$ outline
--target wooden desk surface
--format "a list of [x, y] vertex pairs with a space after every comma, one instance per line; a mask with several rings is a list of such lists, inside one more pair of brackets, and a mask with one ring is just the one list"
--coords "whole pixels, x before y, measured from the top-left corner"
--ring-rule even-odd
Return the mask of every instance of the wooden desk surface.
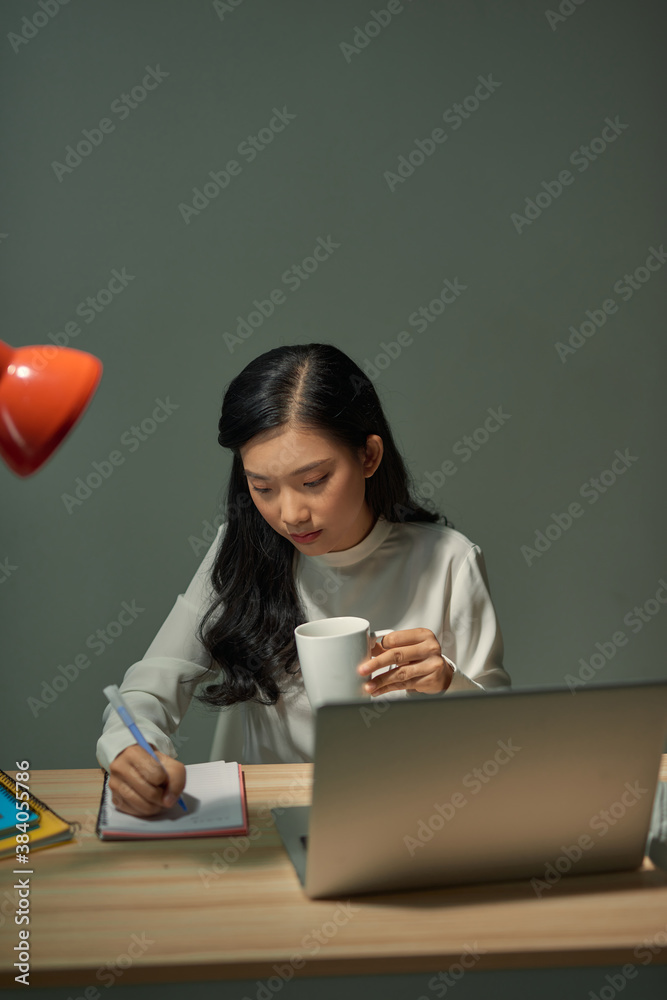
[[[245, 766], [252, 840], [221, 838], [143, 842], [100, 842], [94, 830], [103, 776], [101, 770], [37, 770], [31, 773], [31, 790], [69, 820], [83, 824], [77, 840], [32, 853], [30, 930], [31, 986], [79, 985], [95, 987], [129, 983], [213, 979], [259, 978], [321, 975], [445, 971], [465, 955], [467, 967], [489, 969], [640, 963], [635, 950], [654, 941], [652, 962], [667, 963], [667, 876], [646, 859], [640, 871], [562, 879], [539, 899], [528, 881], [357, 897], [335, 901], [310, 901], [304, 895], [267, 810], [272, 806], [309, 803], [312, 765]], [[17, 900], [13, 858], [0, 859], [0, 987], [13, 986], [18, 927], [13, 923]], [[667, 755], [661, 776], [667, 780]]]

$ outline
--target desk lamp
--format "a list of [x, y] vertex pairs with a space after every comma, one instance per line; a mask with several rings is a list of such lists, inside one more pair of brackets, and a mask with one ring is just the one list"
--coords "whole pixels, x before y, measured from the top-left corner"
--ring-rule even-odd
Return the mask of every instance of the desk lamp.
[[102, 363], [93, 355], [74, 349], [49, 345], [14, 348], [0, 340], [0, 457], [18, 476], [26, 477], [37, 471], [58, 447], [83, 414], [95, 391], [102, 375]]

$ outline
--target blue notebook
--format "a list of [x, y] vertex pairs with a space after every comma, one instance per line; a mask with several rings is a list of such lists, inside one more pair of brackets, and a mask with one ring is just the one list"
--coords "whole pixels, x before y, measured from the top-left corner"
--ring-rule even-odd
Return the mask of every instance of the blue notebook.
[[[38, 824], [39, 818], [38, 813], [27, 804], [22, 803], [18, 805], [15, 798], [7, 788], [0, 784], [0, 839], [11, 835], [16, 832], [17, 816], [17, 812], [21, 811], [22, 818], [24, 813], [21, 809], [27, 806], [29, 810], [29, 815], [26, 821], [28, 828], [33, 828]], [[23, 825], [23, 818], [21, 824]]]

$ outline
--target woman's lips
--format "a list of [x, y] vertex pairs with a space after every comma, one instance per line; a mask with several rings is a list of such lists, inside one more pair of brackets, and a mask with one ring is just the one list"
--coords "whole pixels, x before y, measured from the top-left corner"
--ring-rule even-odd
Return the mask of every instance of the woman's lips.
[[291, 534], [290, 537], [295, 541], [301, 543], [308, 543], [313, 541], [318, 538], [321, 533], [322, 529], [318, 529], [320, 530], [314, 532], [308, 533], [304, 535], [299, 535]]

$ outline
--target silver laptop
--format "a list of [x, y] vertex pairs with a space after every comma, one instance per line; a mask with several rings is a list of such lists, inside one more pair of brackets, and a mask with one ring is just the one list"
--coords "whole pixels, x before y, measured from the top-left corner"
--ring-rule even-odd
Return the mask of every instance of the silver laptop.
[[497, 880], [531, 879], [536, 893], [545, 892], [563, 876], [637, 868], [642, 865], [667, 729], [667, 681], [647, 681], [570, 689], [548, 687], [436, 696], [424, 695], [380, 702], [327, 704], [317, 711], [312, 806], [272, 810], [278, 830], [308, 897], [316, 898]]

